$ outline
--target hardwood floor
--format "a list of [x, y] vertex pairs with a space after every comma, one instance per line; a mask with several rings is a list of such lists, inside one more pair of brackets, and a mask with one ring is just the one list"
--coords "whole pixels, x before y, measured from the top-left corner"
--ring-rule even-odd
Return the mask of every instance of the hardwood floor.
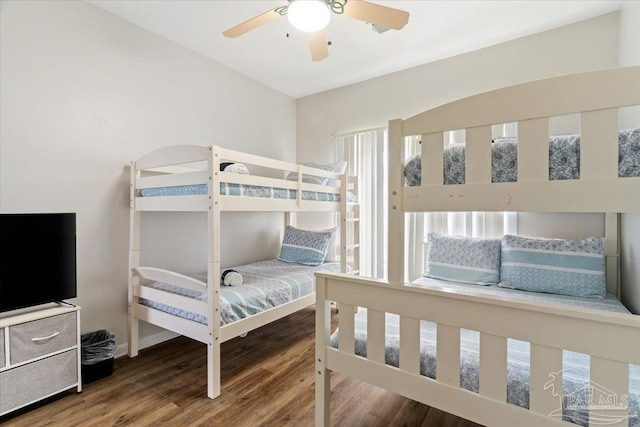
[[[116, 425], [221, 426], [314, 426], [314, 309], [310, 308], [252, 332], [245, 338], [237, 338], [222, 345], [222, 395], [214, 401], [206, 398], [206, 349], [203, 344], [181, 337], [142, 351], [136, 359], [124, 357], [116, 360], [114, 373], [110, 377], [85, 385], [83, 393], [68, 392], [43, 404], [0, 419], [0, 424], [10, 426], [112, 426]], [[421, 426], [470, 427], [478, 425], [334, 372], [332, 376], [332, 425], [345, 427], [360, 426]]]

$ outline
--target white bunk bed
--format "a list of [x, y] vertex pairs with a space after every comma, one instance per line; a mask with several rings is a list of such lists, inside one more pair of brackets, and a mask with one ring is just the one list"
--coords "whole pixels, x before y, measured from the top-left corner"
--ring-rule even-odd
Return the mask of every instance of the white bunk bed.
[[[316, 426], [330, 426], [330, 371], [339, 372], [486, 426], [510, 426], [576, 425], [562, 420], [562, 393], [556, 388], [563, 380], [563, 351], [583, 353], [589, 357], [590, 382], [613, 396], [608, 405], [590, 409], [591, 424], [640, 425], [640, 414], [631, 414], [618, 404], [630, 398], [630, 372], [638, 372], [640, 363], [640, 316], [560, 304], [543, 299], [524, 299], [515, 294], [482, 292], [481, 287], [426, 283], [404, 284], [404, 213], [432, 211], [494, 211], [593, 212], [606, 213], [606, 285], [609, 292], [619, 295], [619, 212], [640, 212], [640, 177], [618, 177], [618, 124], [620, 107], [640, 105], [640, 66], [562, 76], [508, 87], [456, 101], [403, 120], [389, 122], [389, 282], [329, 273], [317, 273], [316, 334]], [[581, 157], [580, 180], [549, 181], [549, 117], [577, 113], [581, 115]], [[491, 183], [491, 125], [517, 122], [518, 142], [518, 182]], [[507, 402], [509, 345], [511, 339], [528, 343], [529, 380], [526, 390], [529, 405], [518, 406]], [[466, 184], [443, 185], [443, 132], [466, 129]], [[468, 391], [461, 383], [461, 338], [468, 329], [479, 333], [478, 391]], [[422, 137], [422, 173], [420, 186], [405, 186], [402, 166], [404, 137], [418, 135]], [[421, 320], [436, 323], [434, 379], [421, 374]], [[384, 363], [390, 314], [397, 315], [398, 367]], [[337, 349], [331, 341], [330, 301], [340, 303]], [[366, 357], [357, 355], [358, 338], [365, 329]], [[362, 318], [352, 314], [355, 307], [366, 308], [365, 326]]]
[[[235, 151], [216, 146], [179, 145], [160, 148], [131, 163], [130, 209], [129, 308], [129, 357], [136, 357], [139, 349], [139, 320], [148, 322], [207, 344], [208, 382], [207, 396], [212, 399], [220, 395], [220, 344], [314, 304], [315, 298], [313, 290], [306, 295], [301, 291], [283, 303], [243, 317], [222, 322], [221, 291], [220, 239], [221, 213], [227, 211], [260, 211], [285, 212], [285, 225], [293, 225], [297, 212], [334, 212], [340, 215], [339, 264], [339, 271], [358, 274], [358, 207], [348, 189], [356, 190], [346, 175], [310, 167]], [[140, 236], [142, 213], [147, 211], [202, 212], [207, 214], [207, 275], [203, 280], [164, 269], [140, 265]], [[266, 280], [285, 282], [288, 275], [310, 275], [311, 283], [305, 284], [306, 290], [313, 286], [313, 269], [321, 269], [326, 264], [316, 267], [307, 267], [275, 260], [243, 266], [242, 272], [257, 276], [279, 263], [283, 265], [278, 278]], [[258, 171], [260, 175], [239, 174], [221, 171], [220, 167], [223, 162], [240, 163]], [[332, 185], [308, 184], [308, 177], [318, 177]], [[284, 178], [292, 172], [298, 175], [293, 181]], [[347, 266], [348, 257], [353, 266]]]

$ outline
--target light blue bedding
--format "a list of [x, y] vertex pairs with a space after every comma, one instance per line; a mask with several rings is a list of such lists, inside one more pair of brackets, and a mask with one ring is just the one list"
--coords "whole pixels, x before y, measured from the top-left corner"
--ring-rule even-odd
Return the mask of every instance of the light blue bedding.
[[[572, 297], [504, 289], [496, 286], [482, 286], [461, 284], [426, 278], [422, 278], [413, 283], [417, 287], [436, 287], [443, 290], [467, 289], [487, 295], [517, 297], [525, 301], [547, 302], [622, 313], [629, 312], [614, 296], [610, 295], [603, 299]], [[529, 408], [529, 365], [530, 345], [526, 342], [508, 339], [507, 383], [507, 402], [525, 408]], [[586, 400], [589, 382], [589, 356], [564, 350], [563, 355], [563, 384], [562, 395], [568, 397], [571, 393]], [[475, 392], [479, 391], [479, 332], [461, 329], [460, 387]], [[431, 322], [421, 321], [420, 344], [420, 374], [435, 379], [436, 367], [437, 324]], [[397, 367], [399, 363], [399, 315], [387, 313], [385, 326], [386, 336], [385, 363]], [[629, 427], [640, 427], [640, 366], [630, 365], [630, 390], [629, 403], [630, 413], [639, 415], [629, 419]], [[355, 315], [355, 353], [366, 358], [367, 322], [367, 311], [362, 309]], [[573, 410], [565, 409], [562, 414], [564, 419], [584, 426], [588, 425], [588, 413], [583, 410]], [[330, 338], [331, 346], [337, 348], [339, 338], [337, 330]], [[565, 406], [569, 400], [565, 398]]]
[[[227, 324], [308, 295], [315, 292], [315, 278], [314, 273], [321, 270], [332, 271], [340, 271], [340, 262], [329, 262], [316, 266], [310, 266], [288, 263], [276, 260], [269, 260], [230, 268], [242, 274], [244, 284], [237, 286], [221, 286], [220, 295], [220, 303], [221, 325]], [[141, 299], [140, 303], [180, 317], [207, 325], [207, 317], [152, 301]], [[148, 286], [203, 301], [207, 301], [206, 291], [200, 292], [186, 289], [159, 282]]]
[[[220, 183], [220, 195], [267, 198], [286, 199], [296, 200], [297, 196], [297, 190], [230, 183]], [[190, 185], [166, 187], [148, 188], [140, 190], [142, 196], [145, 197], [199, 195], [206, 195], [208, 190], [206, 184], [198, 184], [196, 185]], [[340, 202], [340, 194], [309, 191], [302, 191], [302, 200]], [[348, 203], [356, 203], [356, 197], [352, 193], [348, 193]]]

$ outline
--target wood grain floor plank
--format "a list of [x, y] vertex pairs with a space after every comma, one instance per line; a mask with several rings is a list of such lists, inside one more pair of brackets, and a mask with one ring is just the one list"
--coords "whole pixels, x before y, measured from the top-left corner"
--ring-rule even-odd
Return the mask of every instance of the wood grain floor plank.
[[[85, 385], [82, 395], [71, 391], [0, 419], [0, 425], [7, 426], [230, 426], [236, 427], [252, 426], [296, 427], [314, 425], [314, 373], [315, 318], [314, 309], [310, 308], [249, 333], [247, 337], [230, 340], [221, 346], [222, 395], [213, 401], [206, 397], [207, 352], [205, 346], [197, 342], [181, 337], [141, 351], [138, 357], [131, 359], [126, 357], [116, 360], [114, 375]], [[434, 427], [477, 427], [477, 425], [343, 375], [332, 372], [331, 382], [332, 425], [339, 427], [425, 426]], [[333, 327], [337, 325], [334, 311]]]

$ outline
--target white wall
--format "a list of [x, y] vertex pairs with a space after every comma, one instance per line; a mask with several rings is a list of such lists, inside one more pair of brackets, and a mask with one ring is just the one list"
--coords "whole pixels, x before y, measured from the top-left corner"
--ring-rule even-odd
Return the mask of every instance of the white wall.
[[[1, 1], [0, 87], [1, 129], [0, 137], [0, 207], [2, 212], [77, 211], [78, 297], [74, 302], [82, 306], [82, 331], [105, 329], [115, 332], [120, 343], [126, 343], [126, 312], [129, 210], [128, 167], [124, 166], [152, 149], [170, 144], [213, 144], [295, 162], [295, 100], [82, 1]], [[180, 265], [188, 271], [206, 270], [205, 245], [206, 218], [199, 214], [185, 214], [180, 222], [171, 220], [179, 214], [148, 214], [150, 227], [143, 227], [143, 247], [160, 246], [161, 264]], [[282, 214], [223, 215], [223, 265], [238, 264], [271, 257], [278, 253]], [[37, 259], [27, 276], [27, 280], [46, 280], [46, 274], [37, 270]], [[159, 331], [155, 328], [143, 328], [141, 334], [149, 336]], [[154, 238], [153, 231], [163, 231], [165, 239]]]
[[[622, 291], [622, 302], [635, 313], [640, 313], [640, 213], [622, 215], [622, 241], [621, 278], [624, 285]], [[620, 12], [620, 24], [619, 57], [621, 66], [640, 65], [640, 15], [640, 1], [626, 1], [623, 5]], [[627, 113], [627, 126], [633, 126], [640, 127], [640, 106]]]
[[575, 24], [409, 69], [297, 100], [297, 141], [299, 161], [316, 160], [331, 160], [333, 155], [332, 135], [379, 127], [386, 127], [390, 119], [406, 118], [432, 107], [470, 95], [522, 82], [557, 75], [589, 70], [613, 67], [617, 66], [618, 14], [613, 13]]

